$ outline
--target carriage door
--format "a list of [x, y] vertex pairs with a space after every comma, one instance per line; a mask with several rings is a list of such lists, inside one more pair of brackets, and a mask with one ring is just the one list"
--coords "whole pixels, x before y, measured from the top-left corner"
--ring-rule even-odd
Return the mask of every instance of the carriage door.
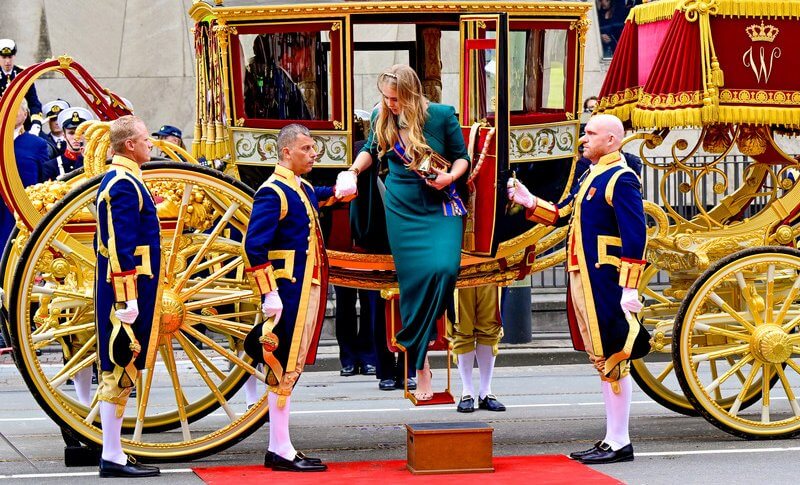
[[[460, 120], [468, 150], [472, 158], [472, 168], [469, 179], [468, 214], [465, 224], [463, 251], [469, 254], [483, 256], [493, 256], [500, 242], [497, 223], [505, 208], [505, 181], [508, 176], [508, 125], [509, 111], [507, 97], [508, 84], [507, 33], [508, 18], [506, 14], [462, 16], [460, 20], [461, 49], [460, 78]], [[480, 128], [472, 130], [474, 124], [479, 124]]]

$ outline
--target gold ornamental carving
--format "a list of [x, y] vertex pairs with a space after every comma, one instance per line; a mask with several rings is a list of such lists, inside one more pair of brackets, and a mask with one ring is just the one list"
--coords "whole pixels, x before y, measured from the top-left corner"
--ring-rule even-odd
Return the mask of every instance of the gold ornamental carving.
[[585, 48], [586, 42], [586, 36], [590, 26], [590, 23], [586, 15], [582, 15], [580, 19], [570, 23], [570, 30], [576, 30], [581, 49]]

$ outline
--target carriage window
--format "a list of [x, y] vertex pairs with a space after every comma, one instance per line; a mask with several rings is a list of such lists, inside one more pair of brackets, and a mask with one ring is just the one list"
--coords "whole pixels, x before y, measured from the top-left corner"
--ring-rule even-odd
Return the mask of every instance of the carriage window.
[[509, 77], [510, 107], [511, 111], [517, 113], [565, 111], [566, 83], [566, 73], [567, 31], [558, 29], [527, 29], [525, 30], [512, 30], [509, 34], [510, 66], [525, 66], [524, 69], [511, 68]]
[[330, 47], [330, 32], [325, 30], [309, 32], [283, 32], [239, 35], [244, 58], [243, 72], [244, 115], [251, 119], [284, 120], [309, 120], [332, 121], [331, 109], [332, 81], [329, 51]]

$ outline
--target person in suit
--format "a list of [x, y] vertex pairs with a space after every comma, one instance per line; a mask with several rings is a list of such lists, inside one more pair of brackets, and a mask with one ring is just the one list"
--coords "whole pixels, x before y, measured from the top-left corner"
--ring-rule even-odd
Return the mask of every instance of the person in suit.
[[[23, 99], [17, 113], [14, 131], [14, 154], [19, 175], [24, 187], [38, 183], [42, 172], [42, 167], [47, 158], [47, 143], [37, 136], [25, 131], [24, 124], [29, 114], [27, 101]], [[6, 205], [2, 204], [0, 208], [0, 241], [4, 246], [12, 232], [15, 224], [14, 215]]]
[[153, 198], [142, 180], [141, 165], [150, 160], [151, 145], [145, 123], [137, 117], [129, 115], [114, 120], [110, 126], [110, 141], [114, 154], [110, 167], [100, 182], [96, 199], [97, 226], [94, 247], [97, 254], [94, 301], [97, 347], [100, 369], [97, 397], [100, 403], [100, 418], [102, 426], [102, 452], [99, 469], [101, 477], [146, 477], [159, 475], [159, 468], [140, 464], [123, 452], [120, 439], [124, 410], [141, 369], [152, 366], [155, 358], [158, 329], [157, 295], [161, 277], [161, 241], [160, 224]]
[[245, 236], [246, 273], [250, 277], [255, 289], [263, 298], [261, 307], [265, 320], [254, 327], [245, 340], [245, 350], [253, 359], [255, 364], [266, 364], [270, 423], [268, 446], [263, 466], [276, 470], [305, 472], [326, 470], [327, 466], [317, 458], [308, 457], [294, 448], [289, 434], [289, 416], [292, 392], [306, 364], [314, 364], [324, 315], [327, 290], [327, 258], [318, 219], [319, 207], [337, 202], [355, 192], [344, 193], [332, 187], [315, 187], [300, 177], [310, 172], [317, 158], [314, 139], [308, 129], [298, 124], [290, 124], [281, 129], [276, 140], [280, 159], [274, 172], [256, 193], [251, 217]]
[[[25, 67], [15, 65], [15, 57], [17, 53], [17, 47], [15, 42], [10, 38], [0, 39], [0, 97], [2, 97], [10, 84], [15, 78]], [[30, 122], [28, 131], [34, 136], [38, 136], [41, 131], [43, 117], [42, 116], [42, 106], [37, 94], [35, 86], [32, 84], [26, 93], [25, 98], [27, 102], [29, 111]]]
[[58, 116], [60, 112], [70, 107], [70, 105], [66, 100], [58, 99], [47, 103], [43, 107], [43, 111], [48, 127], [49, 131], [40, 133], [40, 136], [48, 143], [49, 153], [49, 160], [63, 154], [66, 147], [66, 139], [62, 128], [58, 122]]
[[584, 155], [592, 164], [566, 198], [556, 205], [533, 196], [524, 185], [515, 179], [508, 179], [508, 198], [525, 207], [527, 219], [554, 226], [559, 220], [570, 219], [567, 240], [567, 269], [569, 274], [568, 311], [573, 344], [577, 350], [585, 350], [600, 376], [607, 419], [606, 437], [587, 450], [571, 453], [570, 457], [590, 465], [634, 460], [634, 453], [629, 434], [629, 419], [632, 385], [629, 369], [629, 358], [646, 354], [649, 349], [649, 334], [630, 316], [643, 308], [639, 299], [638, 286], [645, 264], [646, 229], [640, 180], [619, 152], [625, 132], [621, 121], [615, 116], [603, 114], [591, 117], [580, 140], [584, 147]]
[[83, 140], [76, 137], [76, 131], [79, 126], [86, 121], [96, 119], [96, 117], [92, 112], [85, 108], [79, 107], [71, 107], [60, 112], [57, 118], [57, 122], [61, 127], [63, 131], [65, 139], [65, 148], [62, 154], [55, 157], [44, 163], [42, 171], [41, 181], [56, 180], [63, 180], [66, 175], [73, 171], [83, 167]]

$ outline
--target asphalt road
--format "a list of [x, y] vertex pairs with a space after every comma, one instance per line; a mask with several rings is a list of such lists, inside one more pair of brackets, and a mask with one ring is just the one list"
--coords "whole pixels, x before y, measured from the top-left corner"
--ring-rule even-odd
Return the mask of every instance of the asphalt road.
[[[348, 461], [405, 459], [405, 423], [469, 421], [488, 422], [494, 429], [494, 456], [560, 454], [589, 447], [592, 442], [603, 437], [605, 419], [598, 379], [587, 365], [497, 367], [493, 391], [509, 410], [503, 413], [480, 411], [470, 414], [457, 414], [453, 405], [413, 408], [400, 391], [379, 391], [375, 379], [364, 376], [342, 378], [335, 371], [306, 372], [293, 395], [291, 432], [295, 447], [328, 461]], [[635, 387], [631, 415], [631, 433], [636, 452], [635, 462], [600, 466], [596, 469], [630, 484], [795, 483], [800, 472], [800, 440], [745, 441], [726, 434], [700, 418], [689, 418], [664, 409]], [[13, 366], [0, 365], [0, 430], [32, 462], [36, 469], [0, 440], [0, 483], [58, 483], [97, 480], [96, 468], [66, 468], [63, 464], [63, 447], [59, 430], [39, 408]], [[242, 442], [218, 454], [194, 462], [163, 464], [164, 476], [135, 483], [202, 484], [189, 468], [261, 463], [267, 440], [266, 426]], [[435, 387], [444, 388], [444, 370], [435, 370]], [[231, 405], [244, 407], [241, 395]], [[454, 372], [454, 391], [460, 392]]]

